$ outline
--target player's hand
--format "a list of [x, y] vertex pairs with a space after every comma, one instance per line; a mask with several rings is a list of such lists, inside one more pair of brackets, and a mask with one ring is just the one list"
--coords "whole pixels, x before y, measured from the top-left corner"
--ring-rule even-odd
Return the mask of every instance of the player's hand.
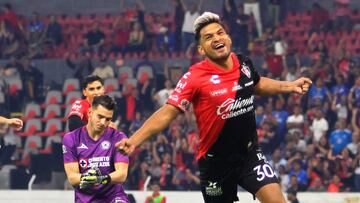
[[119, 150], [122, 154], [126, 155], [130, 155], [135, 149], [135, 145], [129, 141], [131, 140], [129, 139], [126, 138], [122, 139], [119, 143], [118, 141], [115, 145], [116, 148], [117, 146], [118, 152]]
[[18, 131], [22, 129], [23, 125], [23, 121], [21, 119], [15, 118], [10, 118], [12, 119], [7, 119], [7, 124], [12, 127], [16, 129]]
[[101, 174], [100, 170], [96, 167], [93, 167], [86, 172], [81, 175], [80, 182], [80, 189], [85, 189], [94, 186], [94, 185], [103, 184], [103, 185], [108, 184], [111, 182], [111, 177], [108, 175], [101, 175]]
[[312, 83], [312, 81], [308, 78], [302, 77], [292, 82], [293, 86], [293, 88], [292, 92], [299, 94], [301, 94], [302, 95], [307, 93]]

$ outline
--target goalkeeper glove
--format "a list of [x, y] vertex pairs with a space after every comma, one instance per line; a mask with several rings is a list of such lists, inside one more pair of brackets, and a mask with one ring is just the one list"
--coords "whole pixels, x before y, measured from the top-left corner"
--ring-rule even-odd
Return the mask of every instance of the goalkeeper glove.
[[94, 186], [94, 185], [103, 184], [103, 185], [108, 184], [111, 182], [111, 177], [108, 175], [101, 175], [101, 173], [99, 169], [97, 168], [91, 168], [86, 172], [82, 174], [81, 173], [80, 184], [80, 189], [85, 189]]

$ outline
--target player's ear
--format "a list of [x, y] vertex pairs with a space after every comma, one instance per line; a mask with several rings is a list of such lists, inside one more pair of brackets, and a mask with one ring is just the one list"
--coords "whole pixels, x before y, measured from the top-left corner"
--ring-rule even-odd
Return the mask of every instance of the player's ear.
[[202, 46], [200, 45], [198, 45], [197, 48], [198, 53], [202, 56], [205, 56], [205, 52]]

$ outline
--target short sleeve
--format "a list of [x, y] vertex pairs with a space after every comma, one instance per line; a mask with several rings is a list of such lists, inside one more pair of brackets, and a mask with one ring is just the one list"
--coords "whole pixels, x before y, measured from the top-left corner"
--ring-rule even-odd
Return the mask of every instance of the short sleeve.
[[[122, 162], [127, 163], [129, 163], [129, 157], [125, 155], [124, 155], [121, 153], [115, 148], [114, 147], [115, 152], [114, 161], [114, 163]], [[128, 138], [127, 137], [124, 133], [118, 132], [117, 132], [115, 137], [116, 139], [114, 143], [115, 143], [119, 141], [124, 138]]]
[[75, 115], [81, 117], [79, 118], [83, 119], [85, 111], [86, 107], [85, 106], [82, 102], [81, 100], [77, 100], [72, 104], [71, 108], [70, 113], [69, 111], [68, 117]]
[[63, 157], [64, 163], [77, 162], [78, 162], [78, 156], [77, 156], [75, 144], [73, 138], [71, 131], [70, 133], [67, 133], [63, 138], [63, 143], [62, 147], [63, 153]]
[[[254, 67], [252, 61], [249, 57], [240, 55], [237, 55], [241, 64], [241, 69], [246, 68], [244, 69], [249, 68], [250, 70], [251, 76], [254, 82], [254, 87], [260, 80], [260, 76], [256, 69]], [[246, 70], [242, 71], [244, 70], [241, 71], [243, 72]]]
[[188, 111], [189, 108], [194, 96], [196, 89], [194, 80], [195, 78], [192, 72], [186, 72], [178, 82], [174, 90], [170, 96], [169, 97], [166, 103], [174, 106], [178, 108], [183, 111]]

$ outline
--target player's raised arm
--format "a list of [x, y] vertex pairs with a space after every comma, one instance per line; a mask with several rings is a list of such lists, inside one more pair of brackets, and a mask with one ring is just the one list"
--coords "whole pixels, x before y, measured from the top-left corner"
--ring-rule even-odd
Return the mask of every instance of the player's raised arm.
[[135, 148], [141, 144], [153, 135], [157, 134], [166, 128], [177, 116], [181, 111], [178, 108], [168, 104], [166, 104], [162, 107], [146, 120], [142, 127], [138, 130], [128, 139], [122, 139], [120, 142], [116, 143], [116, 147], [123, 153], [125, 154], [129, 154], [133, 152]]
[[261, 77], [259, 81], [255, 87], [255, 90], [256, 94], [261, 95], [270, 95], [286, 93], [295, 93], [300, 94], [302, 95], [307, 93], [312, 83], [312, 81], [308, 78], [302, 77], [294, 81], [281, 81], [272, 79], [265, 77]]

